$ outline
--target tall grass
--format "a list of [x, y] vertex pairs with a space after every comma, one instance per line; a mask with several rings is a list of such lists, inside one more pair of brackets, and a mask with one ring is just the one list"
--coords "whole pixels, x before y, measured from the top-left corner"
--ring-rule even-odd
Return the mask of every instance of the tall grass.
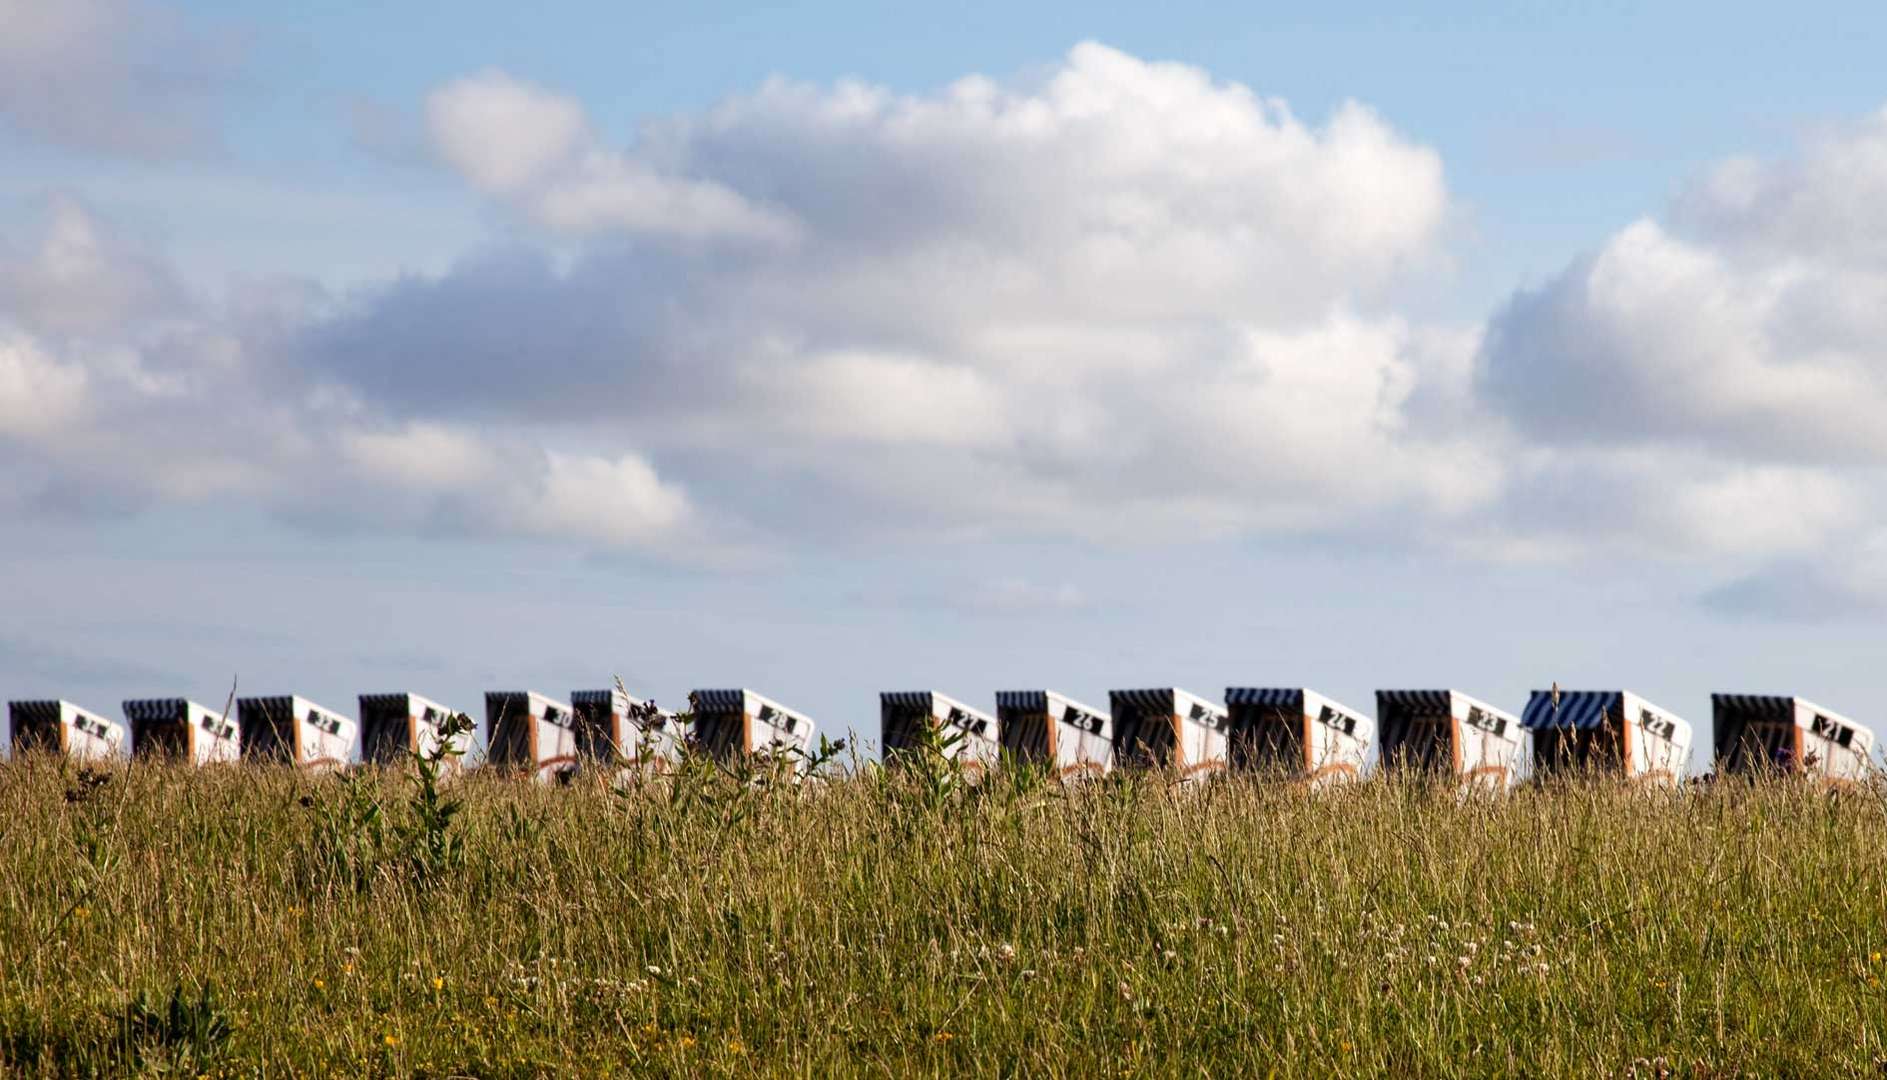
[[1236, 779], [1180, 789], [1147, 775], [1063, 790], [1028, 772], [1001, 773], [943, 796], [914, 769], [799, 786], [741, 783], [709, 768], [624, 789], [597, 778], [557, 789], [472, 774], [450, 786], [459, 858], [425, 861], [411, 782], [392, 772], [323, 779], [272, 769], [132, 766], [92, 777], [52, 760], [0, 764], [0, 1071], [29, 1075], [180, 1071], [190, 1074], [659, 1075], [771, 1074], [1292, 1075], [1381, 1072], [1403, 1075], [1879, 1075], [1887, 1046], [1887, 802], [1865, 788], [1834, 795], [1788, 780], [1656, 794], [1595, 781], [1463, 802], [1443, 788], [1380, 780], [1313, 796], [1283, 783]]

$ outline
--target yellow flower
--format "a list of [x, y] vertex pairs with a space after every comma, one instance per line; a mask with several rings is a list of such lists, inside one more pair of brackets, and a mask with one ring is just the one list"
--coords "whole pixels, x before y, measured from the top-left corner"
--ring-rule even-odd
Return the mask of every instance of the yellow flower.
[[73, 916], [81, 920], [89, 918], [90, 913], [89, 908], [82, 906], [78, 906], [73, 909]]
[[398, 1039], [391, 1033], [383, 1035], [383, 1040], [385, 1045], [390, 1048], [398, 1045]]
[[728, 1042], [727, 1048], [730, 1053], [736, 1055], [741, 1055], [746, 1052], [746, 1048], [742, 1042], [738, 1039], [733, 1039]]
[[324, 980], [317, 977], [312, 980], [313, 987], [317, 990], [324, 990], [326, 985]]
[[353, 974], [355, 969], [354, 965], [351, 961], [343, 965], [344, 966], [343, 970], [344, 974]]
[[1870, 954], [1870, 961], [1873, 963], [1878, 964], [1882, 962], [1882, 953], [1878, 951], [1875, 951]]
[[686, 1035], [681, 1035], [679, 1042], [680, 1046], [684, 1049], [691, 1049], [696, 1045], [696, 1041], [692, 1036]]
[[441, 977], [435, 977], [432, 981], [432, 986], [435, 991], [439, 991], [443, 989], [444, 983], [444, 979]]
[[954, 1034], [948, 1031], [939, 1031], [935, 1037], [935, 1041], [941, 1043], [948, 1042], [954, 1038]]
[[494, 996], [487, 996], [485, 999], [485, 1003], [488, 1008], [495, 1008], [498, 1003], [498, 999]]

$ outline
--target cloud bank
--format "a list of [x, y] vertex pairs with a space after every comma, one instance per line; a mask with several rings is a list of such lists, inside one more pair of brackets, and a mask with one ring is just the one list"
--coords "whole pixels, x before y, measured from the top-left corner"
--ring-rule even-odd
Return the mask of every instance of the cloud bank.
[[[1130, 546], [1258, 534], [1438, 546], [1497, 559], [1625, 555], [1708, 567], [1724, 584], [1708, 602], [1737, 613], [1875, 609], [1880, 599], [1887, 384], [1887, 111], [1815, 136], [1788, 160], [1731, 159], [1694, 180], [1660, 214], [1630, 223], [1539, 285], [1516, 292], [1483, 325], [1440, 325], [1397, 310], [1398, 289], [1450, 268], [1449, 223], [1458, 212], [1439, 155], [1358, 102], [1313, 121], [1247, 87], [1089, 43], [1030, 78], [967, 77], [927, 94], [775, 80], [709, 108], [607, 133], [579, 101], [511, 72], [484, 70], [437, 86], [419, 104], [411, 145], [509, 220], [503, 235], [442, 273], [404, 276], [343, 294], [297, 278], [240, 282], [215, 297], [187, 288], [160, 253], [137, 249], [80, 198], [53, 199], [38, 236], [0, 241], [0, 451], [11, 464], [0, 501], [69, 513], [123, 512], [154, 503], [255, 503], [308, 525], [553, 538], [582, 547], [682, 557], [708, 543], [778, 549], [841, 538], [1044, 536]], [[0, 109], [24, 124], [23, 90], [0, 86]]]
[[1491, 320], [1479, 390], [1550, 462], [1544, 471], [1554, 487], [1578, 489], [1613, 512], [1589, 519], [1588, 530], [1610, 531], [1684, 554], [1730, 551], [1774, 560], [1715, 596], [1729, 608], [1783, 612], [1811, 593], [1828, 609], [1879, 602], [1878, 550], [1884, 534], [1879, 481], [1887, 456], [1887, 304], [1887, 110], [1844, 129], [1821, 132], [1790, 160], [1733, 159], [1713, 168], [1681, 192], [1662, 218], [1635, 221], [1540, 287], [1516, 294]]
[[543, 248], [484, 252], [442, 276], [404, 280], [355, 298], [305, 341], [298, 362], [401, 414], [488, 423], [511, 417], [591, 433], [638, 431], [733, 514], [800, 531], [840, 518], [851, 528], [1040, 532], [1137, 542], [1252, 529], [1309, 532], [1389, 513], [1450, 516], [1489, 499], [1499, 470], [1483, 439], [1461, 434], [1474, 332], [1416, 325], [1384, 308], [1385, 292], [1413, 272], [1441, 267], [1450, 202], [1439, 157], [1355, 103], [1309, 125], [1281, 102], [1183, 65], [1153, 63], [1086, 43], [1039, 79], [1002, 82], [975, 76], [917, 97], [851, 82], [823, 88], [777, 80], [701, 113], [652, 121], [621, 144], [606, 143], [577, 102], [499, 71], [443, 85], [426, 100], [426, 124], [440, 163], [546, 236]]

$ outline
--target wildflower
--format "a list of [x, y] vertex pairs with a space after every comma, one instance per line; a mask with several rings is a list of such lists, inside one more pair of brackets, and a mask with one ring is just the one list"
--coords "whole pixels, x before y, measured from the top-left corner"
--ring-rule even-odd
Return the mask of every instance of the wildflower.
[[660, 977], [662, 973], [662, 969], [658, 966], [652, 964], [647, 966], [647, 973], [652, 976]]
[[727, 1049], [730, 1054], [738, 1056], [745, 1054], [746, 1048], [742, 1042], [738, 1038], [729, 1040], [727, 1045]]
[[1430, 965], [1435, 965], [1438, 961], [1437, 956], [1431, 953], [1426, 955], [1426, 962]]
[[489, 1008], [495, 1008], [499, 1002], [495, 996], [488, 996], [484, 999], [485, 1005]]
[[398, 1039], [392, 1034], [388, 1033], [383, 1036], [383, 1041], [385, 1046], [390, 1048], [398, 1046]]
[[684, 1050], [691, 1049], [696, 1045], [696, 1041], [692, 1036], [684, 1034], [680, 1037], [679, 1044]]
[[1003, 943], [998, 950], [998, 956], [1001, 962], [1006, 964], [1014, 959], [1016, 951], [1013, 945], [1008, 943]]
[[948, 1031], [939, 1031], [934, 1037], [936, 1042], [943, 1043], [950, 1041], [954, 1038], [954, 1034]]
[[1457, 962], [1458, 966], [1464, 969], [1470, 966], [1472, 962], [1472, 957], [1465, 955], [1457, 957]]
[[1879, 951], [1875, 951], [1870, 954], [1870, 962], [1877, 964], [1881, 963], [1883, 954]]
[[1869, 976], [1868, 981], [1869, 988], [1877, 988], [1881, 986], [1881, 981], [1878, 976]]
[[313, 987], [318, 991], [324, 990], [326, 985], [324, 980], [318, 977], [317, 977], [312, 980]]
[[343, 973], [350, 975], [354, 973], [355, 967], [351, 961], [343, 965]]
[[89, 918], [90, 913], [89, 908], [82, 906], [78, 906], [73, 909], [73, 916], [78, 919], [83, 920]]
[[441, 977], [434, 977], [432, 981], [432, 986], [435, 991], [442, 991], [444, 984], [444, 979]]

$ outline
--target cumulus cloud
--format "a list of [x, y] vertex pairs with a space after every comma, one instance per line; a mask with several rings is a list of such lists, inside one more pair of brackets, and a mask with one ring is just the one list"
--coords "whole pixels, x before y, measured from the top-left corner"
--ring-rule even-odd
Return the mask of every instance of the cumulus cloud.
[[729, 237], [784, 241], [794, 234], [793, 222], [750, 202], [721, 184], [666, 172], [648, 160], [607, 148], [592, 130], [583, 109], [575, 102], [496, 70], [454, 81], [430, 94], [426, 104], [427, 125], [440, 156], [482, 192], [515, 202], [544, 225], [572, 232], [610, 230], [694, 237]]
[[1470, 388], [1477, 335], [1469, 329], [1413, 325], [1383, 309], [1387, 291], [1414, 269], [1441, 269], [1450, 204], [1439, 157], [1354, 102], [1311, 124], [1281, 102], [1183, 65], [1151, 62], [1086, 43], [1038, 79], [970, 78], [915, 96], [852, 82], [823, 87], [777, 80], [704, 111], [648, 122], [620, 145], [605, 141], [578, 102], [503, 72], [488, 71], [443, 85], [427, 99], [427, 125], [438, 156], [477, 190], [578, 241], [571, 259], [519, 247], [476, 255], [444, 275], [407, 278], [357, 296], [301, 342], [300, 362], [397, 414], [485, 424], [508, 418], [654, 440], [690, 486], [796, 531], [839, 519], [849, 527], [1049, 532], [1132, 541], [1251, 529], [1313, 531], [1394, 515], [1402, 530], [1487, 503], [1500, 486], [1498, 425], [1477, 417]]
[[289, 344], [328, 303], [324, 291], [305, 282], [249, 282], [216, 299], [189, 295], [163, 260], [134, 251], [77, 200], [63, 197], [50, 208], [42, 243], [0, 250], [0, 459], [8, 465], [0, 500], [68, 513], [122, 512], [155, 503], [254, 505], [318, 527], [544, 537], [590, 548], [660, 550], [692, 525], [692, 502], [635, 449], [532, 436], [532, 432], [390, 416], [373, 402], [293, 364]]
[[239, 52], [233, 40], [216, 38], [189, 26], [171, 7], [139, 0], [0, 0], [0, 119], [29, 135], [78, 149], [157, 159], [200, 152], [214, 143], [211, 109], [216, 90], [233, 74]]
[[16, 334], [10, 337], [0, 336], [0, 436], [43, 437], [57, 431], [75, 418], [84, 405], [87, 377], [84, 368], [57, 362], [32, 338]]
[[1480, 391], [1528, 440], [1554, 482], [1543, 488], [1516, 482], [1517, 499], [1545, 502], [1545, 490], [1579, 488], [1606, 530], [1676, 552], [1767, 557], [1766, 569], [1713, 596], [1717, 606], [1790, 612], [1784, 597], [1818, 596], [1818, 605], [1863, 575], [1833, 569], [1857, 537], [1880, 529], [1883, 507], [1873, 498], [1887, 455], [1887, 264], [1880, 241], [1887, 236], [1887, 111], [1844, 130], [1818, 134], [1792, 159], [1770, 162], [1739, 157], [1712, 169], [1681, 192], [1663, 218], [1636, 221], [1538, 287], [1518, 292], [1492, 319], [1482, 355]]
[[62, 193], [49, 198], [37, 240], [14, 251], [0, 237], [0, 312], [9, 313], [29, 330], [55, 335], [110, 336], [186, 312], [190, 303], [185, 289], [161, 258], [126, 242], [73, 196]]

